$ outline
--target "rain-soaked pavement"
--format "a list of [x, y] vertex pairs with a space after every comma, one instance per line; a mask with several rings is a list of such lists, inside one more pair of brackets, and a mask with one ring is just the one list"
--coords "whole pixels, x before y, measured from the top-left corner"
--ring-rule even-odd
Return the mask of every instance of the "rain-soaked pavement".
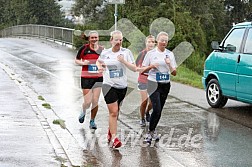
[[[30, 154], [28, 160], [36, 164], [26, 164], [23, 160], [18, 162], [19, 166], [60, 166], [60, 164], [78, 166], [153, 166], [157, 167], [161, 166], [174, 167], [182, 166], [195, 167], [250, 167], [252, 163], [251, 157], [252, 149], [252, 132], [249, 120], [243, 117], [251, 117], [251, 106], [243, 103], [231, 102], [222, 110], [209, 109], [204, 98], [204, 91], [172, 82], [171, 94], [168, 98], [157, 130], [161, 137], [159, 142], [149, 145], [143, 142], [143, 136], [148, 129], [139, 127], [138, 114], [140, 97], [136, 87], [135, 75], [130, 75], [129, 93], [124, 102], [119, 118], [119, 126], [118, 131], [124, 144], [119, 150], [111, 150], [106, 142], [106, 136], [108, 124], [108, 111], [101, 95], [99, 103], [99, 110], [96, 120], [98, 127], [95, 133], [91, 133], [88, 127], [89, 113], [84, 124], [78, 124], [78, 118], [82, 101], [82, 95], [79, 84], [80, 67], [73, 64], [76, 52], [56, 44], [35, 39], [6, 38], [0, 40], [0, 66], [6, 74], [1, 77], [1, 83], [10, 80], [1, 90], [0, 131], [1, 145], [0, 166], [16, 166], [17, 161], [5, 159], [13, 152], [7, 151], [11, 140], [20, 146], [25, 145], [22, 149], [15, 149], [21, 154], [15, 154], [15, 159], [22, 159], [22, 153], [28, 149], [30, 143], [35, 149], [34, 154]], [[13, 104], [7, 99], [12, 97], [26, 99], [27, 103]], [[31, 121], [40, 131], [30, 131], [30, 125], [24, 126]], [[57, 119], [65, 120], [65, 126], [60, 126], [52, 122]], [[5, 115], [14, 115], [14, 111], [19, 111], [20, 117], [11, 116], [4, 120]], [[7, 91], [8, 85], [15, 83], [16, 89]], [[45, 103], [51, 104], [51, 109], [46, 109], [41, 105]], [[17, 141], [14, 137], [19, 135], [24, 137]], [[247, 114], [239, 115], [237, 111], [243, 111]], [[46, 100], [40, 100], [37, 96], [41, 96]], [[228, 114], [223, 114], [223, 110], [226, 112], [233, 111]], [[6, 104], [2, 102], [6, 97]], [[35, 113], [31, 110], [31, 105]], [[10, 131], [13, 136], [9, 135]], [[6, 105], [4, 109], [1, 108]]]

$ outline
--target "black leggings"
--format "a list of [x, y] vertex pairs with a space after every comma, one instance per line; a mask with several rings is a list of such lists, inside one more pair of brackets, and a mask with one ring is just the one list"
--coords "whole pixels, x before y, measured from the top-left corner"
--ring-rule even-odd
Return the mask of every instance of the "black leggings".
[[164, 106], [166, 100], [171, 87], [170, 82], [168, 83], [159, 83], [151, 81], [148, 81], [148, 85], [147, 90], [150, 97], [150, 99], [152, 103], [153, 111], [151, 115], [149, 129], [149, 131], [154, 131], [161, 117], [161, 113]]

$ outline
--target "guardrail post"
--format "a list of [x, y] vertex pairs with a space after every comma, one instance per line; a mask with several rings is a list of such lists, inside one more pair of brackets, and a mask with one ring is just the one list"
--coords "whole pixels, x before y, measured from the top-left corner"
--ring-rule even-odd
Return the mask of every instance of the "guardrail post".
[[61, 36], [62, 44], [63, 46], [64, 44], [63, 40], [64, 42], [63, 38], [64, 40], [64, 36], [63, 31], [65, 30], [61, 29], [62, 31], [61, 35], [62, 37]]
[[55, 43], [55, 35], [54, 26], [53, 29], [53, 40]]
[[73, 31], [75, 30], [73, 30], [71, 31], [72, 37], [71, 45], [72, 44], [73, 45], [74, 38], [74, 34]]

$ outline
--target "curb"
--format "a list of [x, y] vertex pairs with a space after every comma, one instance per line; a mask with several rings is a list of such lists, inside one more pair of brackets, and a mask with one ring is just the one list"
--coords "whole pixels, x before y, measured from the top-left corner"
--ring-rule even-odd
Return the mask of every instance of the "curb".
[[[60, 130], [59, 127], [53, 126], [52, 122], [54, 122], [49, 118], [55, 118], [59, 119], [59, 118], [52, 109], [46, 109], [41, 105], [47, 101], [38, 100], [38, 94], [28, 86], [26, 82], [19, 76], [9, 67], [6, 65], [2, 64], [2, 62], [0, 62], [0, 68], [2, 68], [5, 73], [9, 76], [11, 80], [13, 80], [20, 90], [24, 95], [31, 106], [33, 111], [36, 115], [37, 119], [39, 120], [42, 127], [46, 133], [49, 140], [53, 148], [56, 155], [58, 161], [60, 161], [63, 166], [74, 166], [72, 165], [76, 163], [71, 161], [66, 152], [63, 147], [54, 130], [58, 132], [63, 130]], [[48, 113], [50, 113], [51, 117], [48, 117]]]

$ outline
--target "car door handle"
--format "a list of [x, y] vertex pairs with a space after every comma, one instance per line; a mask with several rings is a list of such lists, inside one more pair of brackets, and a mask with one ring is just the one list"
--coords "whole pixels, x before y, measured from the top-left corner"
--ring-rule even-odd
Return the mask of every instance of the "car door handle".
[[237, 58], [237, 63], [241, 62], [240, 61], [241, 56], [239, 54]]

